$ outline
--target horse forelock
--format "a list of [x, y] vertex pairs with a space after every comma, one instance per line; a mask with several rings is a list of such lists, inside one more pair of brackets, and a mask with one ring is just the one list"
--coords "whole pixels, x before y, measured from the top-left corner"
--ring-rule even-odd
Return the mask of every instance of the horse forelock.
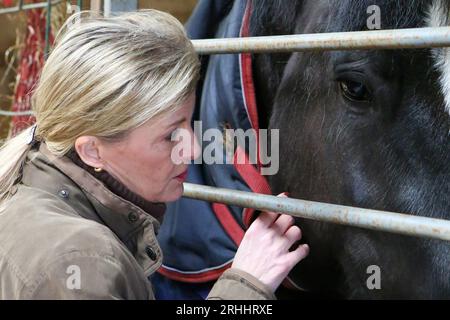
[[[340, 1], [327, 1], [331, 13], [329, 23], [322, 23], [321, 27], [316, 29], [325, 32], [359, 31], [366, 29], [367, 19], [367, 9], [369, 5], [377, 5], [381, 8], [382, 16], [382, 29], [414, 28], [427, 26], [434, 27], [450, 25], [450, 0], [356, 0]], [[309, 0], [258, 0], [253, 2], [253, 12], [251, 28], [251, 34], [256, 35], [287, 34], [291, 32], [296, 23], [297, 15], [301, 10], [302, 4]], [[432, 49], [434, 64], [440, 75], [440, 89], [444, 98], [444, 107], [443, 111], [450, 115], [450, 48], [444, 49]], [[309, 15], [302, 15], [303, 19]], [[309, 17], [313, 20], [318, 17]]]
[[[432, 51], [436, 66], [440, 73], [440, 83], [445, 102], [445, 108], [446, 112], [450, 115], [450, 48], [445, 48], [443, 49], [433, 49]], [[434, 0], [430, 6], [428, 14], [426, 18], [427, 26], [434, 27], [450, 26], [450, 6], [447, 0]]]
[[252, 3], [252, 14], [250, 30], [252, 35], [261, 35], [284, 34], [291, 33], [296, 23], [296, 16], [303, 1], [299, 0], [254, 0]]

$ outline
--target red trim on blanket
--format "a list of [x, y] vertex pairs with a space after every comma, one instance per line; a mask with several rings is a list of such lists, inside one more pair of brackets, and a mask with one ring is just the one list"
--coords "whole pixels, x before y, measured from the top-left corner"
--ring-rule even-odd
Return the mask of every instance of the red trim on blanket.
[[218, 279], [222, 274], [224, 272], [231, 267], [231, 262], [223, 267], [216, 269], [196, 274], [187, 274], [168, 269], [162, 266], [157, 270], [158, 273], [172, 280], [189, 283], [200, 283], [214, 281]]
[[[252, 127], [256, 131], [257, 151], [257, 169], [261, 170], [259, 130], [259, 121], [253, 75], [252, 64], [252, 55], [249, 53], [240, 54], [241, 73], [243, 88], [244, 103], [245, 103]], [[271, 189], [265, 177], [260, 174], [253, 166], [248, 165], [237, 167], [235, 164], [236, 169], [252, 191], [257, 193], [268, 194], [272, 194]], [[252, 5], [252, 0], [248, 0], [240, 35], [242, 37], [247, 37], [251, 34], [249, 30]], [[253, 218], [255, 210], [246, 208], [244, 211], [243, 216], [243, 223], [248, 228]]]
[[[271, 189], [266, 178], [262, 176], [255, 166], [251, 164], [248, 156], [242, 148], [238, 146], [235, 154], [234, 161], [234, 166], [240, 175], [252, 191], [259, 194], [265, 194], [270, 195], [272, 194]], [[243, 215], [243, 222], [247, 229], [249, 227], [252, 221], [253, 216], [255, 209], [245, 208]], [[238, 163], [237, 159], [245, 159], [244, 163]]]
[[212, 206], [214, 212], [221, 225], [229, 236], [237, 246], [239, 246], [244, 236], [244, 231], [239, 224], [235, 219], [232, 214], [230, 210], [226, 205], [218, 203], [213, 203]]

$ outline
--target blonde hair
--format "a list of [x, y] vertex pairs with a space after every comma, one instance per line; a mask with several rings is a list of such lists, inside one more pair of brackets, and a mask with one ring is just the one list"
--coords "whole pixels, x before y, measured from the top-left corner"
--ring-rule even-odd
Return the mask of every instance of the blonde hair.
[[[199, 74], [199, 61], [192, 44], [188, 38], [181, 23], [169, 14], [154, 10], [145, 10], [108, 18], [95, 16], [90, 12], [82, 12], [71, 17], [64, 25], [56, 38], [54, 47], [47, 60], [32, 98], [32, 103], [37, 125], [36, 134], [37, 139], [45, 142], [50, 151], [57, 156], [63, 156], [72, 149], [77, 138], [84, 135], [89, 135], [107, 139], [121, 139], [130, 131], [138, 127], [159, 114], [174, 111], [194, 92]], [[20, 178], [21, 170], [30, 147], [27, 143], [28, 130], [9, 140], [0, 150], [0, 201], [5, 200], [10, 196], [10, 191]]]

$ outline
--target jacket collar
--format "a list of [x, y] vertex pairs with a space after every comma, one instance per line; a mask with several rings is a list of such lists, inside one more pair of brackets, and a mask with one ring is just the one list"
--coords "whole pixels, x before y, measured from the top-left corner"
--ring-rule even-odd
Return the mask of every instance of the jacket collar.
[[[159, 221], [136, 205], [118, 196], [111, 191], [101, 182], [86, 171], [75, 164], [68, 157], [57, 157], [50, 152], [44, 143], [41, 143], [39, 149], [30, 151], [28, 158], [32, 165], [28, 164], [24, 167], [22, 183], [34, 187], [41, 189], [62, 198], [82, 217], [96, 221], [106, 226], [113, 231], [128, 248], [142, 266], [146, 274], [152, 272], [158, 268], [162, 259], [162, 254], [155, 236], [159, 229], [160, 225]], [[158, 267], [146, 253], [149, 246], [155, 251]]]

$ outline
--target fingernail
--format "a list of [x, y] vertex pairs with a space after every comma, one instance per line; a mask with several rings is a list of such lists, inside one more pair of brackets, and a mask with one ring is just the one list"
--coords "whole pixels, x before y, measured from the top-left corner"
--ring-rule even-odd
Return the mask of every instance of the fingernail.
[[307, 253], [309, 253], [310, 249], [309, 245], [308, 244], [304, 244], [302, 245]]
[[289, 193], [288, 192], [284, 192], [280, 194], [279, 193], [278, 197], [289, 197]]

